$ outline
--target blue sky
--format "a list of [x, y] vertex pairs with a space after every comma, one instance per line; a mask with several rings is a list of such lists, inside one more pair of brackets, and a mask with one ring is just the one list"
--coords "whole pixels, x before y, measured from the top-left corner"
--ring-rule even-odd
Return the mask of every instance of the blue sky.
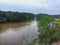
[[13, 11], [26, 12], [35, 13], [36, 14], [41, 13], [54, 14], [60, 14], [60, 0], [0, 0], [0, 10], [5, 11]]

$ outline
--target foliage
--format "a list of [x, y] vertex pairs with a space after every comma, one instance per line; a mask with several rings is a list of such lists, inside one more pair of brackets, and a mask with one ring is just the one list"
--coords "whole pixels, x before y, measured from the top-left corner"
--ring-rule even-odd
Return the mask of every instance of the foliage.
[[42, 16], [43, 17], [45, 15], [49, 15], [47, 14], [39, 13], [41, 14], [37, 14], [36, 16], [37, 20], [40, 20]]
[[58, 41], [59, 41], [60, 35], [58, 34], [60, 34], [58, 30], [58, 28], [56, 24], [55, 22], [54, 24], [54, 18], [50, 16], [46, 15], [42, 17], [41, 17], [39, 21], [38, 19], [38, 25], [39, 37], [38, 35], [39, 43], [41, 45], [50, 45], [55, 42]]
[[8, 12], [4, 11], [0, 11], [0, 23], [11, 22], [18, 22], [25, 21], [29, 21], [33, 20], [35, 16], [33, 15], [35, 14], [30, 13], [18, 12], [6, 11]]

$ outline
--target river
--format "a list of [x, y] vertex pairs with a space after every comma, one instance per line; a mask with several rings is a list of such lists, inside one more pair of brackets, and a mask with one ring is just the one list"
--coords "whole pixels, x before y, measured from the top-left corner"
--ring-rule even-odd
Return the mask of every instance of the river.
[[0, 32], [0, 45], [27, 45], [27, 43], [31, 42], [34, 38], [38, 36], [38, 32], [37, 23], [36, 21], [33, 21], [27, 24], [22, 24], [24, 23], [20, 24], [22, 23], [9, 24], [4, 24], [0, 25], [0, 30], [3, 30], [1, 31]]

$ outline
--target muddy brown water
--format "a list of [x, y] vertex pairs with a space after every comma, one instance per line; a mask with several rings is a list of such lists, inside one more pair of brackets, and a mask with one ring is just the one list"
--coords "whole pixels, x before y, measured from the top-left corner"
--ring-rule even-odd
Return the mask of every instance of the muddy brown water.
[[0, 24], [0, 45], [26, 45], [30, 42], [36, 37], [37, 37], [38, 33], [37, 22], [35, 21], [30, 22], [26, 23], [27, 22], [23, 23], [19, 23], [21, 22], [15, 23], [10, 23], [4, 24]]

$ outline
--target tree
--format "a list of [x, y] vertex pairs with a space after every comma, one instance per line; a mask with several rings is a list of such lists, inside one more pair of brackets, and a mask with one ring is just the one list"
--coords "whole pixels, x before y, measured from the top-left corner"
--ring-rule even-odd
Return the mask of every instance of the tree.
[[31, 13], [19, 12], [6, 11], [0, 11], [0, 23], [11, 22], [25, 22], [23, 21], [27, 22], [25, 21], [30, 21], [34, 20], [35, 16], [35, 15]]
[[50, 16], [46, 15], [42, 17], [41, 18], [38, 22], [38, 26], [39, 36], [38, 37], [40, 45], [50, 45], [55, 42], [58, 41], [59, 36], [58, 38], [59, 35], [59, 31], [58, 33], [56, 23], [54, 25], [53, 21], [54, 23], [54, 18]]

